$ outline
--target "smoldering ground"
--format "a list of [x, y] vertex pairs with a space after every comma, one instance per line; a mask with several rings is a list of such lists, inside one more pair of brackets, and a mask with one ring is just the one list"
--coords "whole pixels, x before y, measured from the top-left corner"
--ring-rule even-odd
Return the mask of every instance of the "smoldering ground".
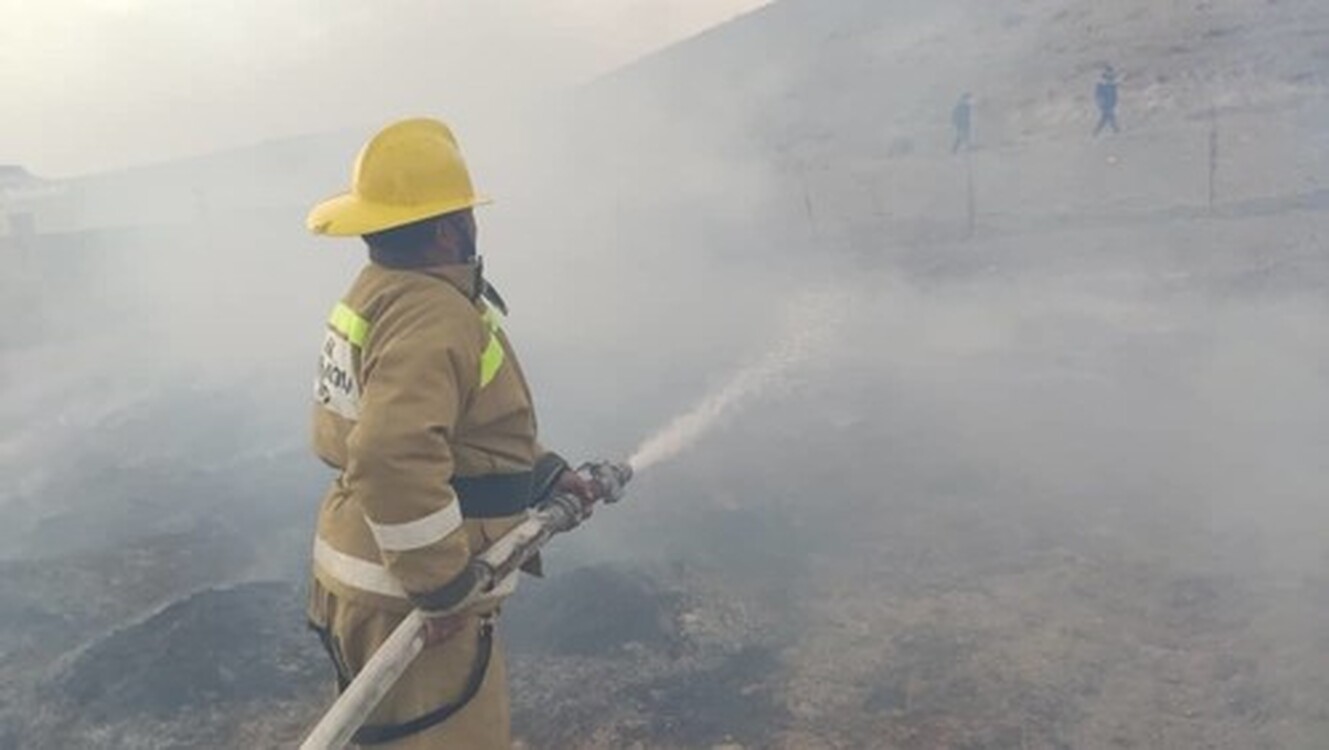
[[[628, 504], [608, 509], [552, 550], [550, 580], [527, 582], [507, 612], [518, 728], [531, 746], [1012, 747], [1316, 747], [1324, 736], [1324, 600], [1329, 390], [1324, 213], [1304, 203], [1301, 176], [1242, 183], [1251, 161], [1229, 161], [1229, 199], [1268, 201], [1263, 211], [1205, 211], [1187, 153], [1208, 134], [1189, 106], [1197, 86], [1176, 86], [1177, 109], [1158, 106], [1136, 133], [1113, 143], [1080, 143], [1073, 89], [1027, 54], [1033, 43], [1070, 28], [1050, 3], [1030, 5], [1024, 16], [912, 13], [904, 34], [877, 5], [785, 3], [739, 37], [719, 36], [685, 50], [715, 85], [664, 59], [613, 86], [632, 92], [630, 107], [608, 94], [560, 110], [562, 151], [477, 139], [471, 166], [501, 201], [480, 216], [489, 274], [513, 305], [507, 324], [535, 386], [545, 442], [575, 456], [626, 457], [680, 415], [708, 415], [669, 458], [639, 473]], [[88, 245], [65, 257], [71, 268], [100, 257], [100, 273], [51, 287], [51, 307], [87, 310], [50, 321], [51, 338], [6, 348], [3, 450], [9, 556], [3, 637], [13, 703], [6, 730], [25, 746], [133, 744], [152, 733], [190, 743], [266, 744], [295, 737], [328, 695], [313, 693], [319, 657], [297, 619], [313, 509], [328, 477], [303, 449], [308, 381], [322, 319], [361, 259], [359, 245], [305, 239], [294, 202], [237, 217], [219, 208], [172, 229]], [[930, 139], [923, 103], [894, 118], [849, 111], [890, 82], [900, 100], [948, 75], [981, 78], [977, 64], [928, 67], [961, 39], [975, 55], [993, 47], [1064, 94], [988, 111], [1004, 140], [974, 154], [980, 212], [974, 237], [964, 241], [963, 168]], [[1318, 158], [1315, 84], [1301, 84], [1299, 105], [1265, 97], [1224, 126], [1236, 160], [1260, 126], [1302, 134], [1306, 160], [1267, 156], [1259, 173]], [[218, 641], [170, 711], [154, 702], [179, 672], [137, 644], [174, 633]], [[255, 703], [236, 692], [237, 674], [257, 660], [292, 668], [266, 671]], [[347, 164], [361, 133], [297, 162]], [[784, 64], [749, 64], [770, 33], [788, 41]], [[1253, 93], [1282, 74], [1237, 73], [1230, 85]], [[1118, 11], [1066, 3], [1071, 18]], [[336, 186], [305, 178], [311, 199]], [[239, 634], [268, 633], [257, 653]], [[202, 705], [223, 707], [207, 723], [196, 720]]]
[[[616, 738], [685, 746], [734, 739], [757, 746], [931, 746], [1092, 746], [1109, 741], [1294, 747], [1322, 729], [1297, 707], [1316, 681], [1289, 653], [1314, 661], [1317, 639], [1309, 634], [1325, 572], [1324, 470], [1312, 455], [1324, 444], [1324, 352], [1314, 343], [1324, 322], [1323, 261], [1313, 254], [1273, 272], [1215, 258], [1202, 274], [1132, 251], [1108, 255], [1064, 249], [1085, 239], [1073, 232], [952, 248], [969, 273], [912, 274], [886, 268], [828, 282], [846, 313], [813, 357], [667, 465], [643, 473], [634, 489], [637, 506], [597, 518], [603, 533], [566, 540], [606, 571], [653, 565], [655, 583], [587, 588], [583, 573], [552, 581], [553, 590], [585, 605], [580, 611], [546, 592], [514, 605], [523, 666], [539, 688], [524, 697], [530, 730], [553, 746], [617, 728]], [[689, 681], [750, 663], [753, 647], [778, 656], [756, 673], [744, 672], [721, 700]], [[614, 603], [633, 603], [642, 591], [657, 593], [647, 626], [625, 624]], [[1174, 248], [1213, 252], [1209, 226], [1175, 231]], [[1073, 271], [1030, 269], [1031, 254], [1068, 252]], [[615, 657], [586, 657], [571, 644], [596, 634]], [[1123, 248], [1147, 241], [1148, 229], [1111, 232]], [[1174, 695], [1166, 705], [1136, 703], [1155, 689]], [[1249, 240], [1256, 249], [1265, 227], [1248, 227]], [[1278, 657], [1237, 656], [1264, 647]], [[562, 702], [552, 683], [579, 697]], [[716, 717], [758, 717], [754, 725]], [[742, 356], [726, 372], [743, 372]]]

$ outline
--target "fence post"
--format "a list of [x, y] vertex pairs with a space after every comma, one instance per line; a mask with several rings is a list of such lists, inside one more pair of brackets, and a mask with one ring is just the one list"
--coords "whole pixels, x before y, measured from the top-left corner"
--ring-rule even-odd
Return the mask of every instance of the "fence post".
[[1210, 106], [1210, 125], [1208, 143], [1208, 209], [1210, 214], [1214, 213], [1216, 204], [1216, 182], [1218, 170], [1219, 150], [1219, 130], [1217, 110], [1217, 106]]
[[972, 239], [976, 230], [976, 195], [972, 155], [972, 149], [966, 146], [965, 151], [966, 201], [966, 222], [965, 239]]
[[804, 206], [807, 219], [811, 243], [814, 247], [819, 245], [820, 235], [811, 194], [807, 173], [806, 165], [800, 162], [798, 168]]

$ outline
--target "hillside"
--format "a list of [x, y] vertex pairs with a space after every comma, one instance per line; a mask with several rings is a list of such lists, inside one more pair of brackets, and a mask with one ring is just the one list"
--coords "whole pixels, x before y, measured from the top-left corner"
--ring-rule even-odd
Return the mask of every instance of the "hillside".
[[[641, 474], [630, 498], [551, 550], [548, 581], [527, 581], [505, 615], [516, 726], [526, 748], [1266, 749], [1329, 747], [1327, 638], [1329, 406], [1329, 250], [1329, 5], [1311, 0], [780, 1], [571, 93], [528, 122], [505, 124], [506, 148], [482, 136], [486, 180], [503, 199], [482, 218], [488, 265], [514, 307], [509, 326], [539, 395], [545, 441], [569, 455], [625, 455], [646, 435], [779, 345], [808, 294], [838, 313], [800, 361], [674, 461]], [[191, 208], [177, 224], [38, 239], [40, 284], [23, 277], [25, 323], [0, 342], [0, 403], [0, 502], [12, 515], [0, 535], [0, 748], [289, 747], [326, 704], [325, 667], [299, 613], [310, 527], [326, 473], [303, 449], [311, 340], [358, 259], [301, 237], [298, 192], [342, 174], [346, 137], [336, 135], [90, 180], [87, 189], [134, 208], [163, 195]], [[1122, 72], [1122, 135], [1092, 140], [1092, 84], [1106, 62]], [[219, 197], [252, 178], [270, 190], [248, 202], [218, 198], [204, 211], [178, 186], [203, 173], [220, 176]], [[949, 108], [962, 90], [976, 94], [976, 149], [951, 156]], [[1210, 133], [1218, 134], [1211, 205]]]

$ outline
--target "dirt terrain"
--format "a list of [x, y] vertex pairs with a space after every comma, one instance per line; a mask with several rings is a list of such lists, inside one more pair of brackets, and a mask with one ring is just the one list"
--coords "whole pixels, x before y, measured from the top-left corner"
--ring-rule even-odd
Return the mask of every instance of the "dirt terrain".
[[[1325, 634], [1316, 626], [1328, 613], [1323, 515], [1235, 498], [1180, 463], [1188, 441], [1223, 443], [1183, 406], [1166, 404], [1192, 385], [1191, 369], [1220, 334], [1209, 324], [1151, 317], [1153, 330], [1137, 330], [1129, 312], [1114, 309], [1117, 325], [1095, 320], [1092, 337], [1067, 308], [1022, 320], [1023, 336], [1042, 341], [981, 352], [967, 367], [922, 361], [875, 370], [866, 352], [840, 373], [818, 372], [793, 393], [757, 409], [642, 489], [636, 520], [649, 528], [630, 547], [662, 560], [643, 591], [655, 591], [662, 612], [623, 603], [666, 626], [633, 628], [630, 644], [618, 646], [600, 589], [580, 594], [574, 573], [514, 606], [512, 617], [557, 643], [563, 629], [593, 633], [609, 647], [594, 656], [552, 644], [517, 655], [519, 717], [532, 747], [1054, 748], [1316, 748], [1328, 741]], [[1324, 256], [1277, 261], [1278, 273], [1238, 266], [1180, 283], [1150, 258], [1147, 271], [1125, 255], [1105, 262], [1116, 272], [1057, 279], [1084, 292], [1077, 315], [1092, 315], [1085, 285], [1120, 287], [1125, 274], [1151, 299], [1197, 295], [1258, 305], [1314, 292], [1326, 280]], [[846, 338], [891, 341], [889, 324], [865, 310]], [[567, 617], [544, 620], [550, 598], [566, 609], [583, 595], [588, 622]], [[1158, 392], [1155, 406], [1120, 402], [1141, 381]], [[1003, 275], [1015, 259], [987, 257], [993, 275]], [[950, 267], [932, 291], [958, 284]], [[1032, 294], [1036, 273], [1016, 272]], [[911, 322], [936, 325], [931, 308]], [[657, 552], [647, 539], [675, 539]], [[1011, 404], [987, 401], [995, 387]], [[772, 471], [771, 456], [791, 457]]]
[[[588, 87], [569, 121], [594, 126], [567, 150], [592, 198], [546, 215], [518, 189], [511, 198], [523, 222], [494, 221], [498, 240], [569, 236], [565, 255], [529, 253], [529, 270], [493, 252], [514, 309], [512, 329], [542, 397], [542, 424], [569, 454], [623, 452], [772, 346], [788, 300], [811, 289], [842, 312], [810, 354], [677, 458], [637, 477], [629, 504], [600, 512], [585, 532], [556, 543], [547, 581], [527, 581], [504, 615], [517, 731], [524, 748], [899, 748], [903, 750], [1318, 750], [1329, 746], [1329, 513], [1321, 506], [1329, 488], [1329, 250], [1329, 6], [1312, 0], [908, 2], [785, 0]], [[72, 278], [46, 290], [60, 313], [42, 318], [55, 341], [4, 339], [0, 372], [0, 499], [11, 518], [0, 531], [0, 748], [291, 747], [332, 697], [326, 665], [300, 613], [310, 523], [326, 474], [304, 451], [305, 326], [275, 320], [250, 369], [206, 346], [221, 329], [264, 322], [230, 317], [190, 337], [162, 335], [169, 322], [142, 287], [114, 274], [129, 245], [180, 242], [185, 232], [118, 236], [95, 268], [108, 283], [90, 300]], [[1123, 72], [1123, 136], [1092, 142], [1089, 94], [1099, 66], [1111, 60]], [[978, 148], [966, 158], [949, 155], [948, 108], [964, 89], [975, 91]], [[596, 280], [594, 302], [554, 303], [547, 282], [556, 270]], [[124, 339], [82, 328], [106, 306], [147, 327]], [[299, 233], [298, 216], [263, 222], [262, 258]], [[180, 247], [171, 272], [196, 273], [210, 251]], [[43, 246], [64, 260], [97, 249], [60, 239]], [[1220, 158], [1209, 205], [1208, 141], [1216, 126]], [[977, 203], [972, 233], [964, 209], [970, 169]], [[628, 189], [677, 174], [678, 190]], [[531, 194], [555, 188], [533, 177]]]

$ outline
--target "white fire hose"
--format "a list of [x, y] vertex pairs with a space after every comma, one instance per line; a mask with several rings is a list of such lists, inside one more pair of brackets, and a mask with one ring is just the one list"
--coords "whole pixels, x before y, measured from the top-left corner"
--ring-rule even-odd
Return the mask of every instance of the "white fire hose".
[[[339, 750], [345, 746], [424, 648], [426, 615], [414, 609], [397, 627], [377, 650], [320, 720], [300, 746], [300, 750]], [[574, 496], [560, 493], [529, 512], [528, 518], [473, 559], [472, 564], [478, 574], [472, 591], [449, 612], [464, 611], [491, 590], [496, 583], [515, 573], [555, 535], [574, 529], [590, 516], [590, 509]], [[632, 468], [625, 464], [604, 462], [584, 465], [577, 471], [586, 479], [598, 485], [604, 502], [613, 503], [623, 498], [624, 485], [632, 478]], [[433, 617], [447, 613], [431, 613]]]

